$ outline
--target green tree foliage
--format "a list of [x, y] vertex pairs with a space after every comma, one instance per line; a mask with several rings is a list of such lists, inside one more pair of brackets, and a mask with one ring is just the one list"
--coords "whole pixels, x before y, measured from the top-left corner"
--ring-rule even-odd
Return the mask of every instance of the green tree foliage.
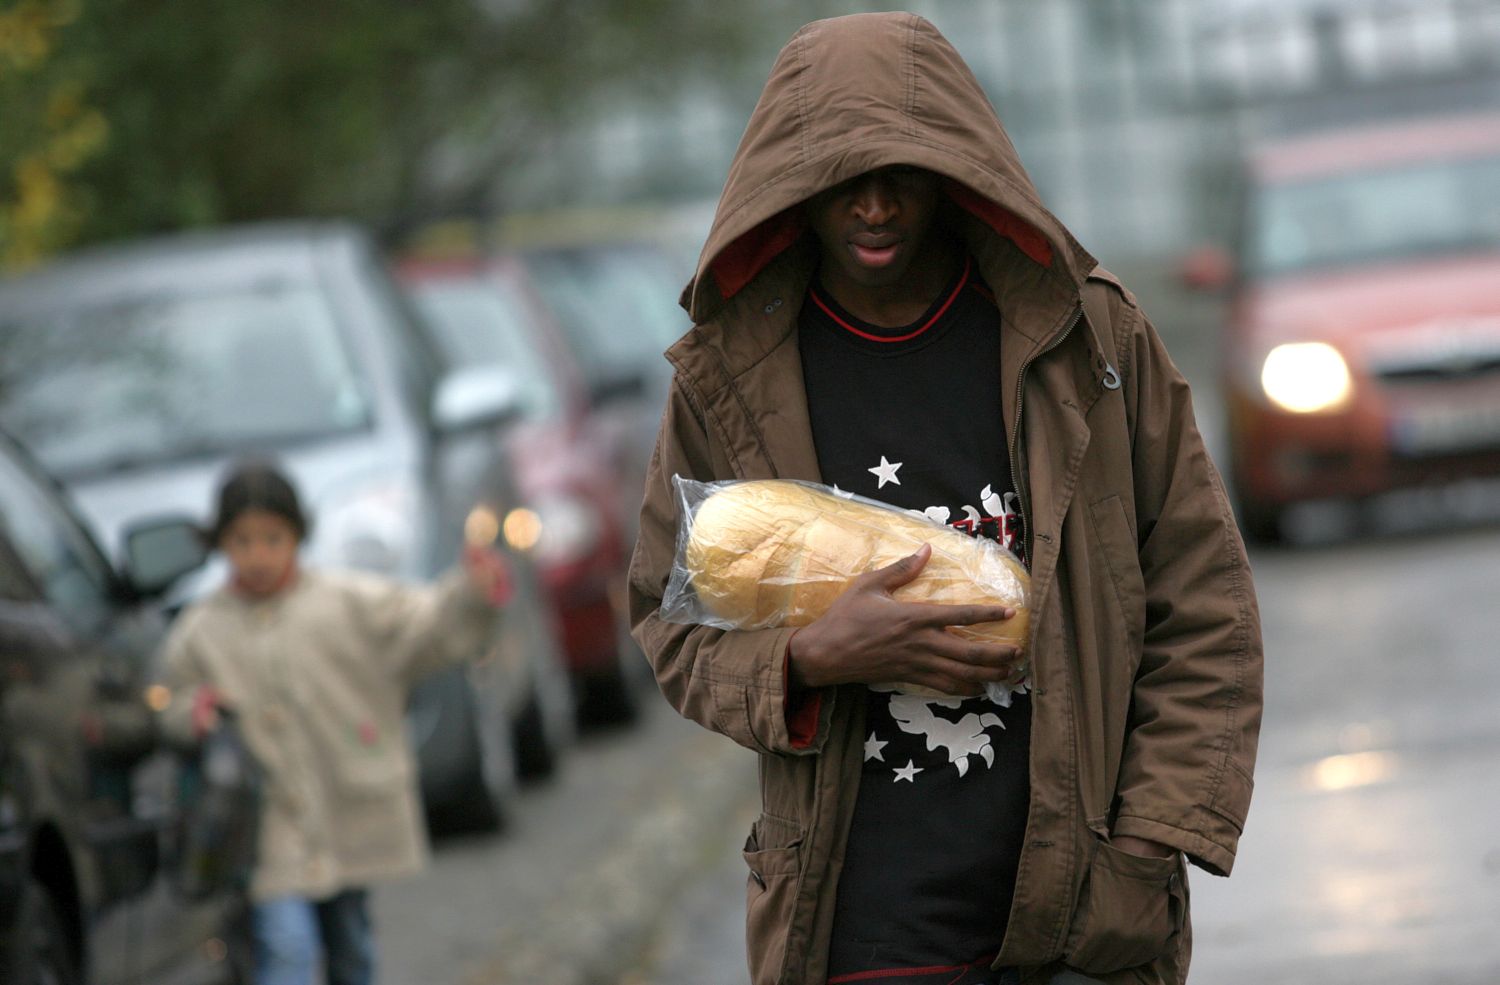
[[24, 265], [71, 241], [86, 224], [87, 195], [76, 179], [77, 171], [104, 148], [108, 130], [105, 118], [89, 100], [88, 62], [65, 46], [77, 23], [79, 8], [77, 0], [21, 0], [0, 11], [0, 266]]
[[231, 0], [189, 4], [172, 0], [16, 0], [0, 17], [0, 262], [21, 265], [73, 243], [214, 223], [287, 216], [336, 215], [399, 221], [476, 205], [503, 183], [505, 165], [528, 151], [540, 134], [588, 114], [595, 94], [628, 86], [646, 93], [670, 88], [681, 74], [732, 61], [745, 50], [752, 27], [737, 6], [668, 0]]

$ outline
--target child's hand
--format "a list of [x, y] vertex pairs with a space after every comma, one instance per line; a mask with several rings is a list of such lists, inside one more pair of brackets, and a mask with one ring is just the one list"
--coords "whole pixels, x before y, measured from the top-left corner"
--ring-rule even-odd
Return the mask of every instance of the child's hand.
[[220, 720], [219, 708], [221, 703], [221, 697], [218, 691], [210, 685], [205, 684], [198, 687], [193, 696], [190, 718], [195, 739], [201, 739], [216, 729]]
[[489, 547], [470, 545], [465, 547], [463, 555], [463, 565], [472, 586], [491, 605], [498, 608], [507, 605], [514, 594], [514, 583], [508, 562], [501, 552]]

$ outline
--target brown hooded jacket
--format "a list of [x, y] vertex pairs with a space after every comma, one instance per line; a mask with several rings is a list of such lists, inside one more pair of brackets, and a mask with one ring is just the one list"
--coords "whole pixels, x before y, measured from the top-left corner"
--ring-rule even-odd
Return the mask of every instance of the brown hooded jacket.
[[[958, 231], [996, 297], [1005, 331], [999, 375], [1010, 455], [1025, 517], [1033, 580], [1031, 803], [1009, 926], [996, 966], [1020, 966], [1029, 980], [1062, 962], [1111, 982], [1181, 982], [1190, 952], [1185, 858], [1216, 874], [1229, 873], [1249, 803], [1261, 705], [1261, 650], [1257, 606], [1242, 542], [1194, 422], [1189, 390], [1135, 301], [1045, 209], [982, 89], [951, 45], [926, 20], [907, 14], [868, 14], [810, 23], [784, 47], [738, 148], [696, 276], [682, 297], [697, 326], [666, 353], [677, 371], [649, 474], [630, 582], [633, 626], [667, 699], [684, 715], [759, 753], [763, 812], [747, 840], [749, 958], [753, 983], [822, 984], [837, 885], [860, 777], [864, 705], [855, 689], [827, 689], [811, 744], [792, 741], [786, 715], [786, 652], [791, 629], [732, 631], [665, 623], [656, 614], [673, 560], [677, 522], [671, 479], [821, 478], [810, 430], [797, 338], [797, 314], [818, 253], [798, 206], [823, 189], [883, 165], [912, 164], [942, 174]], [[1167, 860], [1132, 856], [1109, 844], [1115, 834], [1155, 839], [1183, 853]]]

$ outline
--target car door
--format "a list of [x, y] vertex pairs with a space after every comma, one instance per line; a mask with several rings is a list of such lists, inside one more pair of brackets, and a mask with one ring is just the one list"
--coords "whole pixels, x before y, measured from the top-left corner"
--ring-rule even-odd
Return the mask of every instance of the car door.
[[0, 524], [31, 589], [30, 597], [13, 600], [7, 629], [12, 678], [6, 692], [6, 716], [35, 789], [36, 824], [47, 824], [64, 833], [80, 925], [88, 930], [86, 946], [94, 983], [130, 982], [136, 904], [156, 875], [158, 852], [153, 829], [133, 815], [127, 761], [149, 734], [149, 720], [139, 712], [131, 722], [128, 702], [119, 700], [119, 662], [100, 641], [108, 635], [114, 607], [112, 581], [102, 560], [84, 543], [37, 480], [9, 456], [0, 456]]
[[26, 779], [24, 734], [14, 724], [17, 717], [11, 710], [12, 702], [19, 702], [24, 709], [37, 676], [37, 663], [46, 664], [44, 647], [39, 647], [34, 629], [37, 612], [44, 604], [4, 537], [0, 535], [0, 981], [20, 980], [35, 936], [30, 930], [31, 909], [25, 901], [30, 875], [30, 844], [35, 814]]
[[178, 792], [183, 765], [178, 752], [157, 744], [146, 690], [164, 621], [150, 609], [133, 603], [90, 537], [49, 484], [14, 457], [0, 456], [0, 513], [7, 536], [40, 601], [28, 646], [35, 655], [33, 676], [46, 684], [29, 689], [29, 729], [44, 735], [57, 815], [70, 829], [78, 861], [83, 926], [92, 928], [89, 966], [95, 983], [165, 981], [170, 970], [199, 964], [223, 953], [214, 945], [225, 911], [238, 902], [225, 897], [189, 900], [180, 890]]

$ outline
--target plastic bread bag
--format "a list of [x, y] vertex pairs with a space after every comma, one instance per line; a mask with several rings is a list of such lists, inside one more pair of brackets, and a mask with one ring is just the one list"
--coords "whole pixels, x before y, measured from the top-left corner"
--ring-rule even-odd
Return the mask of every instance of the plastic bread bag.
[[[675, 559], [659, 614], [664, 621], [736, 629], [806, 626], [824, 613], [857, 575], [890, 565], [930, 543], [932, 556], [916, 578], [892, 593], [897, 600], [942, 604], [1002, 604], [1018, 610], [1011, 620], [947, 628], [954, 635], [982, 642], [1028, 645], [1030, 577], [1017, 558], [998, 544], [940, 524], [916, 513], [813, 483], [788, 480], [698, 482], [674, 475], [679, 517]], [[1011, 694], [1026, 690], [1024, 675], [1020, 684], [990, 683], [985, 693], [998, 704], [1009, 707]], [[896, 683], [901, 691], [933, 695], [930, 689]]]

